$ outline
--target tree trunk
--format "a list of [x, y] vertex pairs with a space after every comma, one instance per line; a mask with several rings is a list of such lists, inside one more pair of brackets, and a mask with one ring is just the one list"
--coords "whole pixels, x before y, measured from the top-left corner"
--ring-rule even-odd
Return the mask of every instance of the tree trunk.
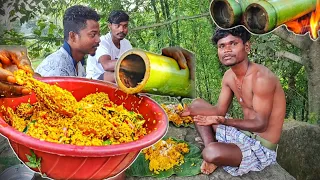
[[277, 35], [281, 38], [295, 46], [301, 49], [301, 58], [307, 74], [308, 82], [308, 121], [312, 123], [316, 123], [320, 124], [319, 117], [320, 119], [320, 61], [320, 37], [315, 41], [311, 40], [308, 34], [301, 36], [295, 35], [291, 33], [283, 26], [276, 29], [273, 33]]
[[[174, 24], [176, 25], [175, 28], [176, 32], [175, 37], [176, 37], [176, 41], [175, 45], [180, 45], [180, 32], [179, 25], [179, 21], [178, 21]], [[174, 5], [175, 3], [175, 15], [179, 14], [178, 9], [177, 11], [178, 7], [178, 0], [175, 0]]]
[[[160, 4], [161, 6], [162, 12], [166, 20], [166, 21], [170, 21], [171, 19], [169, 6], [167, 0], [160, 0]], [[175, 44], [175, 42], [173, 34], [173, 30], [171, 24], [169, 24], [168, 26], [167, 24], [168, 33], [169, 39], [170, 37], [169, 46], [174, 46]]]
[[320, 41], [319, 39], [316, 41], [312, 41], [312, 42], [308, 49], [304, 49], [302, 52], [302, 58], [304, 59], [305, 63], [305, 67], [308, 79], [308, 93], [309, 115], [309, 121], [320, 124], [319, 117], [320, 119], [320, 65]]
[[[155, 14], [155, 19], [157, 24], [158, 23], [160, 22], [160, 18], [159, 13], [156, 6], [155, 0], [151, 0], [151, 4]], [[161, 33], [159, 29], [154, 30], [156, 31], [156, 35], [157, 39], [161, 39]], [[161, 49], [162, 48], [162, 44], [158, 43], [158, 49]]]

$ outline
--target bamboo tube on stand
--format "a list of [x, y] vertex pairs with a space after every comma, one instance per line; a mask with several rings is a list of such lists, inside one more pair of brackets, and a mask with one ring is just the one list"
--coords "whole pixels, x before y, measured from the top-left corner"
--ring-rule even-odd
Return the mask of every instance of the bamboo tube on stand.
[[246, 9], [244, 13], [244, 25], [253, 33], [260, 34], [269, 32], [286, 22], [296, 19], [311, 12], [315, 10], [316, 6], [316, 0], [294, 0], [294, 2], [291, 0], [267, 0], [269, 1], [260, 0], [260, 1], [250, 4]]
[[140, 93], [147, 93], [161, 95], [165, 95], [179, 97], [187, 97], [192, 98], [194, 95], [194, 82], [190, 78], [190, 73], [189, 69], [181, 69], [175, 59], [138, 49], [131, 49], [123, 54], [117, 62], [115, 69], [115, 76], [117, 84], [121, 90], [129, 94]]
[[213, 0], [210, 5], [210, 13], [212, 18], [217, 25], [222, 28], [230, 28], [236, 25], [240, 25], [242, 20], [242, 15], [244, 11], [248, 5], [254, 2], [256, 2], [259, 0]]

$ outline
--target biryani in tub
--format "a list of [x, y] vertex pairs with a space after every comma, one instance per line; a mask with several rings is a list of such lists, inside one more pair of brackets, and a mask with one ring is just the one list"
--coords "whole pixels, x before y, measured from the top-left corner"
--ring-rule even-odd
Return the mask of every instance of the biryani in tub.
[[145, 120], [141, 114], [128, 110], [122, 105], [117, 105], [112, 102], [106, 93], [100, 92], [90, 94], [78, 101], [72, 96], [71, 92], [65, 90], [55, 85], [50, 85], [35, 79], [29, 74], [22, 70], [19, 70], [14, 73], [18, 83], [32, 89], [36, 94], [38, 101], [32, 104], [30, 102], [22, 103], [14, 110], [12, 108], [3, 106], [2, 109], [5, 114], [5, 119], [7, 123], [17, 130], [40, 140], [59, 143], [86, 146], [98, 146], [124, 143], [136, 140], [147, 134], [145, 126], [143, 127]]

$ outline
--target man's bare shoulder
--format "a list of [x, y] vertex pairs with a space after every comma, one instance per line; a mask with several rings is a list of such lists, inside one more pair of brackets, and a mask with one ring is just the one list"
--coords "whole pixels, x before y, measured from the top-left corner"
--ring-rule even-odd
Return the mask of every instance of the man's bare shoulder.
[[262, 65], [258, 64], [254, 64], [255, 68], [255, 70], [253, 72], [256, 79], [267, 79], [271, 78], [271, 79], [275, 78], [278, 79], [278, 77], [268, 68]]
[[264, 66], [259, 64], [254, 64], [255, 67], [252, 76], [253, 74], [253, 80], [252, 78], [253, 86], [253, 90], [255, 90], [255, 89], [259, 91], [263, 89], [275, 90], [274, 89], [275, 86], [280, 83], [280, 82], [278, 78], [271, 70]]
[[223, 79], [223, 83], [228, 84], [232, 82], [234, 81], [232, 81], [235, 75], [233, 71], [230, 69], [228, 69], [224, 74]]

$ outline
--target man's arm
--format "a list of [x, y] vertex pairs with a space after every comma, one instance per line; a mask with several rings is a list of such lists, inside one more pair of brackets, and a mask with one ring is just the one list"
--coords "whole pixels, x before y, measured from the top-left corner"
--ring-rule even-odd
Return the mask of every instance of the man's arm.
[[255, 117], [252, 119], [246, 119], [242, 120], [238, 119], [224, 119], [223, 117], [219, 117], [218, 121], [223, 124], [234, 127], [239, 129], [244, 130], [255, 132], [264, 132], [268, 125], [269, 118], [272, 112], [274, 95], [276, 87], [276, 78], [270, 72], [262, 76], [259, 72], [257, 75], [256, 80], [253, 81], [253, 109], [255, 113]]
[[229, 77], [228, 72], [226, 72], [223, 78], [222, 83], [222, 88], [219, 96], [218, 103], [214, 106], [211, 105], [205, 101], [201, 99], [195, 99], [186, 109], [182, 114], [183, 116], [187, 116], [189, 115], [194, 116], [198, 115], [211, 116], [224, 116], [227, 112], [233, 97], [233, 93], [229, 86], [227, 82]]
[[110, 55], [102, 55], [98, 60], [98, 61], [102, 66], [105, 71], [109, 71], [114, 72], [116, 63], [117, 62], [116, 60], [112, 60]]

